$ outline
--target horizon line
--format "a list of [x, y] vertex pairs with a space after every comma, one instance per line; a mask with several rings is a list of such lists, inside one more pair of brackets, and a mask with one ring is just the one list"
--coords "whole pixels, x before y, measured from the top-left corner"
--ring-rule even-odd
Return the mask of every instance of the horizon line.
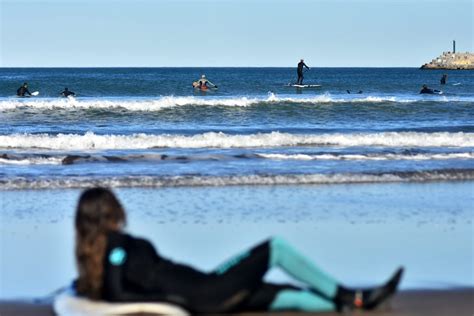
[[[0, 66], [0, 69], [11, 68], [18, 68], [22, 69], [27, 68], [69, 68], [67, 69], [76, 68], [78, 69], [83, 68], [297, 68], [293, 65], [291, 66]], [[309, 68], [315, 68], [319, 69], [324, 68], [419, 68], [422, 66], [313, 66]]]

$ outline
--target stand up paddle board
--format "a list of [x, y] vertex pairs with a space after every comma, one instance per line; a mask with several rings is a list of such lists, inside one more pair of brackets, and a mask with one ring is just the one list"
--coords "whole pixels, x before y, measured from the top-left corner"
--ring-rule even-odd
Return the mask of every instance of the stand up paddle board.
[[318, 88], [322, 86], [318, 84], [288, 84], [287, 86], [291, 87], [302, 88]]

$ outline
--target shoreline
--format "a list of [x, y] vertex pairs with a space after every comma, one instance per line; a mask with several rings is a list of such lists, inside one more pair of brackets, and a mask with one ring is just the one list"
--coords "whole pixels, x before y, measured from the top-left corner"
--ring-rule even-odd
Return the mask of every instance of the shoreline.
[[[470, 316], [474, 313], [474, 288], [455, 288], [457, 289], [435, 290], [425, 289], [401, 291], [395, 296], [385, 305], [374, 311], [362, 312], [358, 310], [357, 315], [388, 316], [415, 316], [422, 315], [439, 316], [443, 315]], [[23, 315], [33, 315], [38, 316], [55, 315], [52, 308], [52, 302], [43, 300], [27, 299], [20, 299], [16, 300], [0, 300], [0, 315], [4, 316]], [[315, 313], [285, 312], [285, 315], [295, 315], [299, 314], [312, 315], [325, 315], [327, 316], [342, 315], [337, 313]], [[281, 313], [271, 312], [248, 312], [239, 314], [248, 316], [255, 315], [281, 315]], [[130, 315], [146, 315], [139, 312], [139, 314], [127, 314]]]

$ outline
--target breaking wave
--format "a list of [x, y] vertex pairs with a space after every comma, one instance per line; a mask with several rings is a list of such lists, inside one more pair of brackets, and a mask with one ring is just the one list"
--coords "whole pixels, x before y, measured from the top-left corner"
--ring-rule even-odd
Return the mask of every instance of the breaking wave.
[[85, 110], [89, 109], [104, 110], [125, 109], [129, 111], [157, 111], [169, 108], [183, 106], [211, 106], [244, 107], [279, 103], [290, 104], [312, 104], [343, 103], [379, 103], [384, 102], [405, 103], [435, 101], [438, 102], [473, 102], [474, 99], [469, 97], [454, 97], [438, 96], [434, 99], [420, 96], [388, 96], [366, 95], [354, 96], [356, 95], [332, 95], [328, 93], [308, 97], [278, 96], [273, 93], [269, 93], [268, 96], [262, 97], [214, 97], [176, 96], [165, 96], [157, 98], [137, 98], [133, 99], [121, 98], [113, 98], [105, 99], [95, 98], [37, 99], [6, 99], [0, 100], [0, 111], [9, 111], [24, 108], [30, 108], [42, 110], [55, 110], [59, 109], [70, 110]]
[[474, 147], [474, 133], [459, 133], [439, 132], [434, 133], [412, 132], [355, 133], [347, 134], [340, 133], [328, 134], [294, 134], [277, 132], [240, 135], [211, 132], [189, 136], [164, 134], [160, 135], [147, 134], [117, 135], [99, 135], [88, 131], [85, 135], [73, 134], [16, 134], [0, 136], [0, 148], [33, 149], [74, 150], [140, 149], [163, 148], [250, 148], [288, 146], [342, 146], [346, 147], [359, 146], [406, 147], [438, 147], [442, 146], [455, 147]]

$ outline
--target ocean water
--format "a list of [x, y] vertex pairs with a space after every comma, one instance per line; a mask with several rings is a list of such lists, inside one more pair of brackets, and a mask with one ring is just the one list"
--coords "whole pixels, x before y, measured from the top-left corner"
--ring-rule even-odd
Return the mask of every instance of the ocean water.
[[[401, 288], [442, 288], [474, 286], [474, 78], [470, 71], [448, 71], [448, 85], [439, 86], [442, 71], [423, 71], [412, 68], [313, 68], [305, 74], [305, 83], [322, 84], [318, 89], [297, 89], [286, 86], [297, 78], [293, 68], [106, 68], [54, 69], [0, 68], [0, 298], [39, 297], [69, 283], [76, 276], [73, 253], [73, 220], [75, 205], [82, 188], [103, 184], [113, 188], [127, 209], [130, 233], [151, 239], [163, 255], [210, 270], [230, 255], [272, 235], [280, 235], [289, 240], [329, 272], [348, 285], [367, 285], [380, 282], [400, 264], [408, 269]], [[190, 84], [204, 74], [220, 88], [207, 92], [194, 91]], [[17, 88], [26, 80], [31, 91], [40, 91], [38, 98], [18, 98], [14, 96]], [[443, 95], [418, 95], [422, 84], [444, 91]], [[58, 98], [64, 86], [77, 93], [75, 98]], [[269, 277], [278, 281], [287, 280], [277, 272]]]
[[[124, 187], [143, 187], [257, 184], [279, 184], [459, 180], [473, 180], [474, 173], [474, 77], [470, 71], [448, 71], [448, 85], [438, 85], [442, 72], [413, 69], [315, 68], [305, 73], [305, 82], [321, 84], [319, 89], [297, 89], [285, 85], [295, 80], [295, 70], [288, 68], [222, 68], [200, 69], [195, 68], [23, 69], [2, 68], [0, 72], [0, 189], [85, 187], [91, 183]], [[207, 92], [197, 92], [190, 85], [203, 73], [220, 88]], [[25, 81], [29, 82], [30, 91], [40, 91], [39, 97], [15, 98], [15, 91]], [[443, 95], [418, 95], [422, 83], [444, 91]], [[58, 95], [65, 85], [78, 94], [76, 98], [61, 99]]]

